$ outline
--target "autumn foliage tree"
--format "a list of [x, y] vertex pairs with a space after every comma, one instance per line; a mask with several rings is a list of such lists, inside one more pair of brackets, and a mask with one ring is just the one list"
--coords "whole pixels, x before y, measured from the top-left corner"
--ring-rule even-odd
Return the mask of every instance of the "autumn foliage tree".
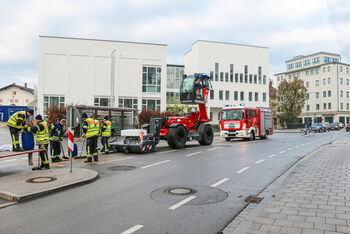
[[305, 88], [303, 80], [295, 78], [290, 82], [284, 80], [279, 84], [277, 92], [277, 100], [272, 108], [278, 113], [278, 117], [283, 121], [286, 121], [287, 123], [291, 123], [295, 122], [296, 118], [300, 115], [305, 104], [306, 98], [307, 89]]
[[150, 123], [151, 116], [152, 117], [164, 117], [175, 116], [175, 114], [171, 112], [165, 112], [155, 111], [144, 109], [138, 114], [138, 118], [139, 124], [141, 127], [143, 124]]
[[46, 111], [47, 118], [45, 119], [49, 122], [48, 123], [52, 124], [57, 122], [62, 119], [65, 119], [66, 117], [66, 107], [62, 106], [58, 106], [54, 105], [55, 106], [50, 106]]

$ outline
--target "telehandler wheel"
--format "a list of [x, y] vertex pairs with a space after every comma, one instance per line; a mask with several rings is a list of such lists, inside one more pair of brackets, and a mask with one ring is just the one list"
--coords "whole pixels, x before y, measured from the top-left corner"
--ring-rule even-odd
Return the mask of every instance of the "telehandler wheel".
[[230, 141], [232, 139], [228, 137], [224, 139], [227, 141]]
[[211, 126], [212, 125], [209, 125], [205, 126], [202, 137], [202, 140], [198, 141], [201, 145], [211, 145], [213, 141], [214, 135], [213, 130]]
[[171, 148], [176, 149], [184, 148], [186, 144], [187, 136], [186, 129], [181, 125], [174, 128], [170, 128], [168, 132], [167, 137], [168, 144]]

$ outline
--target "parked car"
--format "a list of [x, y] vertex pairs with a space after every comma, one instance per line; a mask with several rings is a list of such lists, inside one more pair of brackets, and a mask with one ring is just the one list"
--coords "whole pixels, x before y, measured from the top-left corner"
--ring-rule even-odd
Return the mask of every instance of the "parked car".
[[325, 122], [321, 123], [324, 125], [326, 131], [330, 131], [330, 126], [329, 122]]
[[340, 128], [339, 123], [335, 122], [333, 123], [331, 123], [330, 126], [331, 130], [340, 130]]
[[313, 125], [312, 123], [311, 129], [316, 132], [325, 132], [326, 130], [325, 126], [321, 123], [314, 123]]
[[350, 131], [350, 124], [349, 122], [346, 126], [346, 130], [347, 132]]
[[341, 122], [339, 122], [339, 126], [341, 129], [344, 128], [344, 124]]

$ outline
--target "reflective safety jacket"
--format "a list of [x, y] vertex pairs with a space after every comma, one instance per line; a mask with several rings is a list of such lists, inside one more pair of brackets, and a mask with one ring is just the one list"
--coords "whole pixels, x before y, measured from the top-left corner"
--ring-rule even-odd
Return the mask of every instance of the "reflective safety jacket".
[[100, 131], [100, 124], [99, 120], [95, 119], [94, 122], [95, 120], [95, 135], [98, 136]]
[[36, 141], [37, 145], [49, 144], [49, 127], [46, 121], [42, 120], [44, 121], [39, 122], [36, 126], [32, 127], [28, 127], [27, 130], [29, 132], [37, 133], [36, 134]]
[[12, 127], [19, 129], [20, 129], [25, 125], [26, 119], [27, 116], [26, 111], [19, 111], [15, 113], [8, 119], [7, 126]]
[[102, 135], [102, 137], [110, 137], [111, 135], [111, 129], [112, 125], [111, 121], [107, 120], [103, 121], [103, 124], [101, 129]]
[[62, 140], [62, 135], [63, 137], [64, 131], [63, 126], [58, 122], [59, 123], [51, 124], [50, 127], [51, 131], [50, 138], [51, 141], [57, 141], [55, 142]]
[[87, 138], [94, 137], [96, 135], [95, 130], [96, 129], [95, 126], [95, 121], [91, 118], [86, 118], [83, 123], [83, 131], [85, 134]]

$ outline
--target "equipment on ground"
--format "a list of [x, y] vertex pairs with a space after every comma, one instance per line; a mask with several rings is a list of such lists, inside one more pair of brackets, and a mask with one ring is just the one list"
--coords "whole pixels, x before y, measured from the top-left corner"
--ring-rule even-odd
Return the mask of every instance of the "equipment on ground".
[[260, 139], [267, 139], [269, 135], [273, 135], [273, 114], [271, 109], [263, 107], [241, 107], [227, 107], [223, 108], [219, 114], [220, 136], [225, 138], [227, 142], [234, 138], [242, 138], [248, 140], [255, 140], [256, 137], [260, 137]]

